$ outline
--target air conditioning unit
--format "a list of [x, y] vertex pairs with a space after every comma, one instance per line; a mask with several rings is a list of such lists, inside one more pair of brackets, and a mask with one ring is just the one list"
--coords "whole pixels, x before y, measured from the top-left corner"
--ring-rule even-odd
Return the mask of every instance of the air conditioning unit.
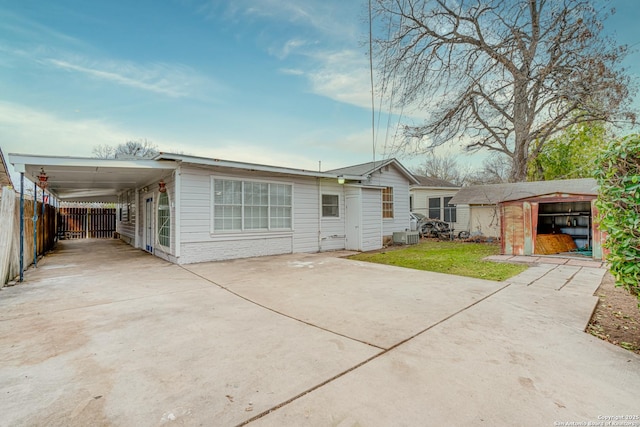
[[415, 244], [419, 243], [419, 232], [411, 232], [406, 231], [402, 232], [393, 232], [393, 244]]

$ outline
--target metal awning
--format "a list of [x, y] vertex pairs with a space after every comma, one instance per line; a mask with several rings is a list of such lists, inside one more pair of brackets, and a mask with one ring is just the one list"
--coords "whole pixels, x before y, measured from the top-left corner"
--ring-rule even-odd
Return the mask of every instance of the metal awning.
[[117, 202], [119, 194], [124, 190], [144, 187], [169, 176], [177, 166], [175, 161], [135, 159], [128, 160], [26, 155], [22, 154], [8, 154], [9, 160], [18, 173], [23, 172], [28, 179], [37, 183], [42, 170], [47, 176], [47, 191], [54, 195], [58, 200], [69, 202]]

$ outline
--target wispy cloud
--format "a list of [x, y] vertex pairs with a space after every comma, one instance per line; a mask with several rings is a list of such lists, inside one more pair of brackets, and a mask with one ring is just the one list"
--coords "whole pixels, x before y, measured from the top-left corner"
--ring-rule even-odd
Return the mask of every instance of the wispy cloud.
[[45, 43], [49, 44], [56, 43], [62, 43], [67, 45], [71, 45], [75, 47], [86, 46], [84, 42], [78, 39], [22, 16], [8, 11], [0, 9], [0, 29], [7, 34], [11, 34], [18, 37], [19, 39], [28, 41], [35, 44]]
[[351, 50], [342, 50], [344, 51], [324, 52], [314, 54], [313, 59], [316, 64], [306, 75], [311, 85], [312, 92], [332, 99], [365, 108], [371, 108], [371, 92], [369, 66], [366, 58], [362, 52]]
[[87, 66], [60, 59], [48, 59], [44, 61], [57, 68], [80, 73], [96, 79], [155, 93], [177, 98], [191, 96], [195, 89], [193, 83], [204, 80], [194, 72], [186, 67], [180, 66], [172, 66], [163, 64], [140, 65], [127, 62], [112, 62], [91, 66]]
[[287, 41], [281, 46], [273, 46], [268, 49], [268, 53], [278, 58], [279, 59], [283, 59], [289, 56], [290, 54], [295, 53], [300, 49], [309, 45], [308, 41], [296, 38]]
[[126, 131], [99, 120], [72, 120], [18, 104], [0, 101], [0, 138], [3, 142], [3, 152], [22, 152], [27, 145], [29, 152], [48, 155], [67, 155], [90, 156], [93, 146], [102, 144], [115, 145], [136, 137]]

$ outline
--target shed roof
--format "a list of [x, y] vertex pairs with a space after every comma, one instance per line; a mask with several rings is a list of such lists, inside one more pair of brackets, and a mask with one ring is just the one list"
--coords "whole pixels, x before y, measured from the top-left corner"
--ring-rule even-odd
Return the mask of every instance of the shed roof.
[[419, 183], [418, 179], [398, 161], [394, 158], [384, 160], [360, 164], [328, 171], [329, 172], [340, 175], [357, 175], [366, 176], [370, 175], [374, 172], [392, 164], [398, 168], [403, 175], [414, 185]]
[[552, 194], [598, 195], [598, 189], [597, 182], [591, 178], [559, 180], [482, 185], [462, 187], [449, 203], [453, 204], [488, 205], [497, 204], [501, 202], [517, 200]]
[[440, 188], [444, 187], [449, 188], [458, 188], [460, 187], [448, 181], [442, 179], [431, 177], [418, 175], [414, 175], [419, 182], [417, 186], [424, 187], [431, 187]]

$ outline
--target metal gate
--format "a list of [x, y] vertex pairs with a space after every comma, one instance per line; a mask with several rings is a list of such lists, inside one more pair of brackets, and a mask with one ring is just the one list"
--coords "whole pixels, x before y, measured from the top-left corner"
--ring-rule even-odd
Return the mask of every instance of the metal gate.
[[72, 207], [60, 207], [58, 210], [58, 237], [61, 239], [103, 238], [112, 238], [116, 230], [116, 208], [110, 208]]

